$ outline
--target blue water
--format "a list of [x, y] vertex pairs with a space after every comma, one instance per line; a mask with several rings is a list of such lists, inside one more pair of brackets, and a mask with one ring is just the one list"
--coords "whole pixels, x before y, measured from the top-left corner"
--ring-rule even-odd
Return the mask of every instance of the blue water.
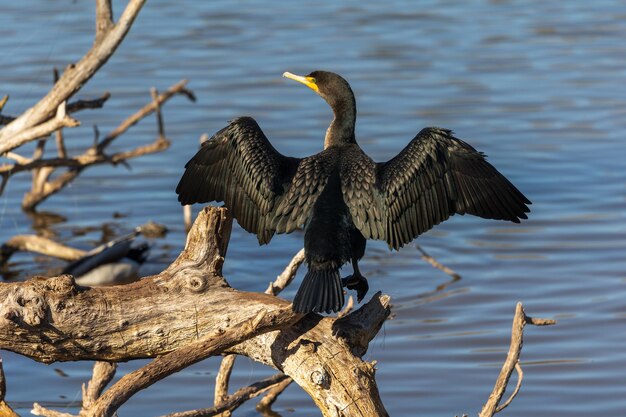
[[[305, 87], [280, 77], [282, 72], [307, 73], [318, 68], [338, 72], [351, 82], [358, 104], [357, 140], [376, 161], [392, 158], [423, 126], [448, 127], [479, 149], [533, 201], [531, 218], [520, 225], [457, 216], [417, 239], [421, 246], [464, 278], [438, 290], [450, 277], [424, 263], [412, 246], [391, 254], [381, 242], [370, 243], [361, 267], [373, 292], [380, 289], [392, 296], [394, 319], [386, 323], [365, 357], [379, 362], [377, 377], [382, 398], [391, 416], [476, 414], [489, 394], [508, 348], [510, 325], [516, 302], [522, 300], [529, 315], [558, 319], [558, 326], [544, 328], [527, 327], [521, 361], [526, 374], [520, 394], [502, 416], [617, 416], [626, 408], [626, 307], [626, 188], [624, 134], [626, 130], [626, 9], [618, 2], [401, 1], [377, 2], [320, 0], [316, 2], [148, 2], [118, 52], [80, 92], [79, 98], [93, 98], [108, 90], [113, 94], [104, 109], [77, 114], [83, 126], [66, 132], [66, 143], [72, 152], [91, 145], [94, 123], [105, 134], [149, 100], [149, 87], [165, 88], [186, 77], [199, 100], [196, 104], [175, 97], [164, 109], [167, 136], [174, 142], [167, 152], [131, 161], [132, 170], [103, 166], [87, 170], [71, 186], [39, 208], [67, 218], [45, 230], [35, 229], [70, 245], [89, 248], [100, 238], [99, 227], [106, 222], [119, 234], [151, 219], [172, 229], [167, 238], [157, 240], [144, 274], [157, 273], [175, 257], [184, 243], [182, 213], [173, 190], [202, 133], [213, 133], [237, 115], [253, 115], [276, 147], [285, 154], [302, 157], [319, 151], [331, 114], [326, 104]], [[17, 114], [32, 105], [50, 88], [52, 66], [62, 68], [81, 57], [93, 40], [93, 2], [31, 0], [0, 5], [0, 95], [12, 95], [3, 113]], [[7, 400], [25, 416], [34, 400], [74, 413], [81, 385], [89, 376], [91, 363], [42, 365], [14, 354], [2, 352], [8, 384]], [[302, 245], [302, 233], [276, 237], [269, 246], [259, 248], [254, 237], [235, 227], [224, 272], [232, 287], [261, 292]], [[151, 416], [209, 405], [218, 361], [212, 358], [172, 377], [137, 395], [119, 411], [120, 416]], [[35, 223], [18, 209], [22, 196], [31, 184], [28, 174], [13, 177], [0, 199], [0, 242], [21, 233], [34, 233]], [[311, 399], [294, 385], [274, 405], [281, 415], [320, 415]], [[149, 117], [118, 140], [112, 148], [123, 149], [155, 139], [155, 121]], [[39, 256], [18, 255], [11, 266], [23, 278], [61, 264]], [[267, 376], [271, 371], [242, 357], [233, 378], [233, 387]], [[235, 416], [256, 416], [252, 403], [235, 412]], [[141, 363], [122, 364], [120, 375]], [[282, 295], [288, 299], [294, 296], [296, 285]], [[124, 2], [114, 2], [118, 15]], [[83, 235], [82, 227], [98, 229]], [[116, 210], [126, 217], [112, 218]]]

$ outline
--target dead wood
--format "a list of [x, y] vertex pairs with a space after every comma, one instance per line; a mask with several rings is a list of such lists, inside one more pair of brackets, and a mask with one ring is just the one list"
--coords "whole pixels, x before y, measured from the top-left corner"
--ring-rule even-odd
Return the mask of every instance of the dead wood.
[[[67, 103], [66, 108], [67, 114], [71, 114], [86, 109], [95, 109], [102, 108], [106, 102], [111, 96], [109, 92], [104, 92], [99, 98], [87, 100], [81, 99], [71, 102]], [[0, 115], [0, 126], [8, 124], [16, 119], [16, 117], [7, 115]], [[55, 82], [59, 80], [57, 76]], [[4, 97], [8, 99], [8, 95]], [[55, 69], [55, 73], [57, 73], [56, 68]], [[0, 111], [2, 110], [0, 107]], [[1, 105], [1, 99], [0, 102]]]
[[[33, 158], [26, 158], [14, 152], [9, 152], [5, 156], [17, 162], [13, 164], [6, 164], [0, 165], [0, 172], [3, 182], [0, 188], [0, 194], [6, 182], [12, 176], [24, 171], [31, 171], [33, 175], [33, 182], [32, 189], [26, 193], [22, 202], [22, 208], [27, 211], [32, 211], [41, 203], [51, 196], [57, 193], [78, 177], [83, 170], [91, 166], [101, 164], [126, 164], [127, 160], [166, 150], [170, 147], [170, 142], [165, 136], [161, 111], [161, 105], [176, 95], [182, 95], [190, 99], [195, 100], [193, 93], [186, 87], [187, 81], [183, 80], [168, 88], [165, 92], [158, 94], [154, 88], [152, 92], [152, 100], [143, 107], [123, 121], [99, 142], [99, 134], [96, 128], [96, 140], [93, 146], [80, 155], [68, 156], [66, 151], [61, 133], [57, 130], [57, 152], [59, 156], [55, 158], [42, 158], [45, 141], [41, 141]], [[152, 113], [156, 113], [157, 119], [158, 134], [154, 142], [131, 149], [110, 154], [105, 153], [108, 146], [132, 126]], [[57, 168], [68, 168], [53, 179], [50, 179]]]
[[217, 404], [213, 407], [183, 412], [172, 413], [162, 417], [205, 417], [222, 415], [237, 408], [246, 401], [259, 395], [266, 391], [277, 387], [286, 382], [291, 382], [290, 378], [283, 374], [276, 374], [276, 375], [254, 383], [246, 387], [240, 389], [223, 401]]
[[[96, 1], [96, 8], [97, 26], [94, 46], [75, 64], [69, 65], [47, 95], [36, 104], [0, 130], [0, 155], [1, 155], [39, 137], [47, 136], [57, 130], [60, 126], [46, 125], [61, 105], [80, 89], [113, 54], [128, 32], [146, 0], [130, 0], [116, 23], [111, 20], [112, 15], [110, 1]], [[109, 21], [103, 24], [105, 20]]]
[[426, 252], [420, 245], [416, 245], [416, 249], [421, 253], [421, 258], [432, 266], [444, 272], [452, 277], [456, 281], [461, 279], [460, 275], [450, 268], [442, 264], [433, 257]]
[[0, 348], [10, 350], [41, 362], [86, 360], [123, 361], [138, 358], [158, 358], [143, 368], [124, 377], [101, 395], [84, 415], [110, 416], [132, 393], [206, 356], [224, 353], [242, 354], [273, 367], [292, 378], [314, 399], [324, 416], [387, 416], [378, 394], [373, 365], [360, 359], [389, 314], [389, 297], [377, 294], [360, 309], [341, 319], [310, 314], [295, 323], [300, 318], [291, 312], [290, 303], [275, 296], [237, 291], [231, 288], [220, 273], [229, 240], [231, 221], [225, 209], [207, 208], [200, 213], [189, 234], [185, 248], [178, 258], [163, 272], [126, 286], [91, 288], [77, 286], [71, 276], [61, 276], [49, 279], [34, 278], [23, 283], [0, 283]]
[[274, 386], [268, 389], [263, 397], [256, 406], [256, 411], [266, 411], [271, 410], [271, 407], [277, 399], [279, 395], [283, 393], [286, 388], [293, 382], [293, 378], [287, 377], [281, 381]]
[[[523, 374], [519, 359], [523, 343], [523, 331], [525, 324], [530, 324], [538, 326], [542, 326], [555, 324], [556, 320], [547, 319], [533, 318], [526, 316], [522, 304], [518, 302], [513, 321], [511, 335], [511, 341], [508, 353], [492, 392], [479, 414], [479, 417], [490, 417], [507, 407], [518, 393], [523, 379]], [[506, 390], [510, 377], [515, 369], [518, 375], [518, 380], [514, 391], [504, 403], [500, 404], [502, 398]]]
[[7, 262], [11, 255], [18, 251], [23, 251], [32, 252], [54, 257], [68, 261], [73, 261], [78, 259], [87, 253], [82, 250], [73, 248], [59, 243], [51, 239], [35, 235], [16, 235], [11, 238], [0, 246], [0, 267]]

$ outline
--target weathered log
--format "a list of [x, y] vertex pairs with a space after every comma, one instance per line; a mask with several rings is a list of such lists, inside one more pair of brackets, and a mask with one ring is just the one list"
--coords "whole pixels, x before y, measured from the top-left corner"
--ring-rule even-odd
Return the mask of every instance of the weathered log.
[[[289, 302], [270, 295], [238, 291], [231, 288], [220, 274], [229, 239], [232, 220], [228, 217], [226, 209], [206, 208], [199, 215], [188, 236], [186, 247], [177, 259], [162, 273], [125, 286], [92, 288], [78, 286], [70, 275], [47, 279], [35, 278], [22, 283], [0, 283], [0, 347], [42, 362], [86, 360], [124, 361], [139, 358], [154, 357], [181, 350], [192, 344], [233, 328], [260, 315], [279, 313], [289, 306]], [[241, 354], [280, 370], [292, 378], [312, 397], [325, 416], [387, 416], [379, 396], [374, 376], [374, 366], [359, 359], [389, 314], [389, 297], [377, 293], [371, 301], [356, 311], [340, 319], [310, 314], [292, 326], [260, 335], [228, 348], [227, 352]]]

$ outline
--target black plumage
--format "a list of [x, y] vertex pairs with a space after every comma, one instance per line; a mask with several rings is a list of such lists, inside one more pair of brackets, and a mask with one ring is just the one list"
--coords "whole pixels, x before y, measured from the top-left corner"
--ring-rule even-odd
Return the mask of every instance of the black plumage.
[[[299, 228], [305, 229], [305, 249], [308, 271], [295, 297], [293, 308], [299, 312], [337, 312], [344, 303], [343, 287], [357, 290], [359, 302], [368, 290], [367, 280], [359, 273], [358, 262], [364, 254], [367, 239], [385, 240], [391, 248], [397, 249], [456, 213], [517, 222], [527, 217], [529, 200], [487, 161], [484, 155], [465, 142], [453, 136], [450, 130], [433, 127], [422, 129], [396, 157], [384, 163], [376, 163], [364, 153], [355, 140], [356, 103], [350, 85], [336, 73], [317, 71], [303, 77], [285, 72], [285, 76], [307, 85], [327, 101], [335, 115], [326, 133], [323, 152], [304, 158], [285, 157], [274, 149], [253, 118], [239, 117], [207, 141], [189, 162], [176, 190], [181, 204], [215, 201], [223, 201], [244, 229], [257, 235], [260, 244], [268, 243], [275, 233], [289, 233]], [[338, 270], [351, 260], [354, 274], [341, 280]]]

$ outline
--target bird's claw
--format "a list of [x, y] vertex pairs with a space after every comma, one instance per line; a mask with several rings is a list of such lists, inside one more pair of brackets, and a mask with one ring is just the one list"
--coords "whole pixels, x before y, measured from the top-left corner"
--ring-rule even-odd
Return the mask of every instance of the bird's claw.
[[357, 294], [357, 302], [360, 303], [363, 299], [369, 290], [369, 286], [366, 278], [360, 275], [351, 275], [342, 279], [342, 285], [348, 289], [352, 290], [356, 290]]

